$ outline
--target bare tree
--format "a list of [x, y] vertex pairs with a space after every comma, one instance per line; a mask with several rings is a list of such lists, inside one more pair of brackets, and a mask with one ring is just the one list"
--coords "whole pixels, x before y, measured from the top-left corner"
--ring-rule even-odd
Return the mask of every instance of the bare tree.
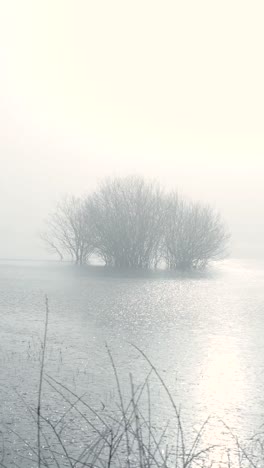
[[141, 177], [131, 176], [133, 177], [107, 179], [100, 187], [87, 201], [87, 211], [94, 227], [95, 237], [95, 248], [97, 253], [104, 261], [106, 265], [124, 268], [149, 268], [156, 265], [162, 231], [162, 219], [164, 215], [162, 204], [162, 195], [158, 183], [148, 183]]
[[163, 251], [165, 262], [170, 269], [175, 269], [186, 270], [196, 268], [203, 268], [211, 261], [221, 259], [225, 254], [229, 235], [225, 226], [217, 212], [209, 206], [198, 203], [190, 202], [175, 194], [168, 197], [166, 205], [166, 222], [164, 226], [164, 238]]
[[69, 256], [75, 263], [80, 265], [86, 263], [87, 260], [93, 249], [92, 234], [91, 226], [87, 217], [88, 215], [83, 199], [72, 196], [67, 196], [57, 206], [55, 211], [51, 213], [46, 222], [47, 228], [40, 236], [45, 243], [50, 252], [57, 253], [62, 261], [64, 255]]

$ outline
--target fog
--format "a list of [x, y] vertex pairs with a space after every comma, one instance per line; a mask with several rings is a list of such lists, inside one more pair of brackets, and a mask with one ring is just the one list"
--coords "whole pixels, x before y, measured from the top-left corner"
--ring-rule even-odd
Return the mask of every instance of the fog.
[[219, 2], [190, 0], [186, 2], [168, 1], [74, 1], [61, 0], [31, 1], [10, 0], [0, 2], [0, 64], [0, 155], [1, 161], [0, 184], [1, 203], [0, 258], [49, 258], [37, 235], [43, 226], [43, 220], [64, 193], [85, 194], [92, 190], [102, 178], [111, 175], [139, 174], [160, 181], [163, 186], [180, 190], [186, 195], [211, 204], [220, 210], [232, 233], [232, 256], [264, 257], [263, 176], [264, 76], [262, 54], [264, 36], [263, 23], [264, 6], [262, 1], [246, 1], [232, 0]]

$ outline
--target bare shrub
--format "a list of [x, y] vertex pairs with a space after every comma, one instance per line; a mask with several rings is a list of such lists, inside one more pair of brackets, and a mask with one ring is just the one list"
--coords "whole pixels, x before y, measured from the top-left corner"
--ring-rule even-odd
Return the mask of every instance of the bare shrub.
[[162, 203], [162, 194], [159, 185], [154, 183], [147, 183], [143, 178], [134, 176], [123, 178], [107, 179], [100, 187], [87, 201], [87, 211], [94, 227], [95, 235], [95, 248], [97, 253], [107, 265], [123, 268], [149, 268], [156, 265], [158, 258], [159, 247], [162, 234], [162, 222], [164, 215]]
[[64, 255], [69, 256], [77, 264], [81, 265], [85, 263], [92, 251], [93, 247], [91, 226], [87, 218], [88, 214], [85, 208], [85, 203], [83, 199], [72, 196], [67, 196], [59, 203], [53, 213], [50, 214], [46, 222], [47, 230], [41, 233], [41, 238], [45, 243], [49, 251], [57, 253], [62, 261]]
[[208, 205], [204, 205], [200, 203], [188, 201], [176, 194], [172, 194], [167, 198], [166, 221], [164, 227], [164, 236], [163, 253], [167, 268], [185, 270], [196, 268], [203, 268], [211, 261], [217, 260], [223, 257], [226, 253], [226, 249], [229, 236], [227, 230], [218, 213]]

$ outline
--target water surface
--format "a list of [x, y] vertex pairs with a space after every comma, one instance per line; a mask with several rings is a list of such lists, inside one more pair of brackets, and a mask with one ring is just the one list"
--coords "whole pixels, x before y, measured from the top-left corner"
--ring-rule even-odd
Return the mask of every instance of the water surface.
[[[135, 344], [146, 353], [163, 377], [176, 400], [181, 404], [188, 425], [194, 425], [202, 421], [209, 415], [223, 420], [239, 435], [243, 437], [252, 433], [264, 420], [264, 264], [256, 261], [229, 260], [209, 269], [206, 274], [189, 277], [171, 277], [164, 275], [143, 275], [113, 274], [102, 269], [79, 268], [66, 264], [27, 262], [2, 262], [0, 266], [0, 367], [1, 420], [18, 430], [25, 430], [24, 407], [18, 394], [31, 404], [36, 400], [37, 393], [41, 345], [45, 315], [44, 296], [48, 295], [50, 307], [46, 372], [80, 392], [88, 392], [89, 402], [99, 408], [101, 401], [111, 405], [116, 396], [113, 373], [105, 346], [106, 342], [112, 351], [123, 387], [127, 389], [128, 373], [132, 372], [136, 381], [142, 381], [148, 371], [148, 365], [131, 344]], [[157, 405], [158, 419], [166, 418], [170, 412], [169, 404], [154, 384], [152, 389]], [[222, 431], [215, 421], [212, 433], [214, 437], [221, 438]], [[46, 401], [47, 408], [54, 408], [55, 401]]]

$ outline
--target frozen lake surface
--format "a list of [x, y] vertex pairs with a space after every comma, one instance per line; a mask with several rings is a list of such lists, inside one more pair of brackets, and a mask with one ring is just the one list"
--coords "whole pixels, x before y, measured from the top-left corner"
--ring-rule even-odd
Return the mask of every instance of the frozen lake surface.
[[[45, 315], [44, 295], [48, 294], [50, 309], [46, 372], [80, 394], [86, 393], [89, 403], [98, 409], [105, 404], [110, 406], [118, 399], [113, 374], [105, 344], [109, 346], [114, 357], [124, 392], [129, 384], [129, 372], [133, 373], [136, 382], [143, 381], [149, 369], [147, 364], [131, 344], [135, 344], [145, 352], [160, 372], [176, 400], [181, 406], [188, 428], [212, 416], [211, 436], [219, 440], [223, 435], [223, 430], [214, 418], [222, 419], [241, 437], [247, 437], [264, 422], [264, 265], [261, 261], [229, 260], [209, 269], [205, 275], [190, 277], [167, 277], [163, 275], [135, 276], [108, 272], [99, 268], [79, 268], [66, 264], [27, 262], [1, 262], [0, 267], [0, 396], [1, 400], [0, 419], [4, 424], [2, 432], [9, 437], [5, 456], [11, 460], [15, 452], [20, 450], [21, 443], [12, 431], [17, 432], [30, 440], [36, 437], [24, 404], [36, 406], [41, 347]], [[169, 404], [154, 384], [151, 390], [157, 406], [156, 418], [162, 423], [170, 414]], [[61, 400], [50, 389], [44, 388], [44, 410], [53, 414], [58, 410]], [[25, 461], [24, 467], [31, 466]]]

